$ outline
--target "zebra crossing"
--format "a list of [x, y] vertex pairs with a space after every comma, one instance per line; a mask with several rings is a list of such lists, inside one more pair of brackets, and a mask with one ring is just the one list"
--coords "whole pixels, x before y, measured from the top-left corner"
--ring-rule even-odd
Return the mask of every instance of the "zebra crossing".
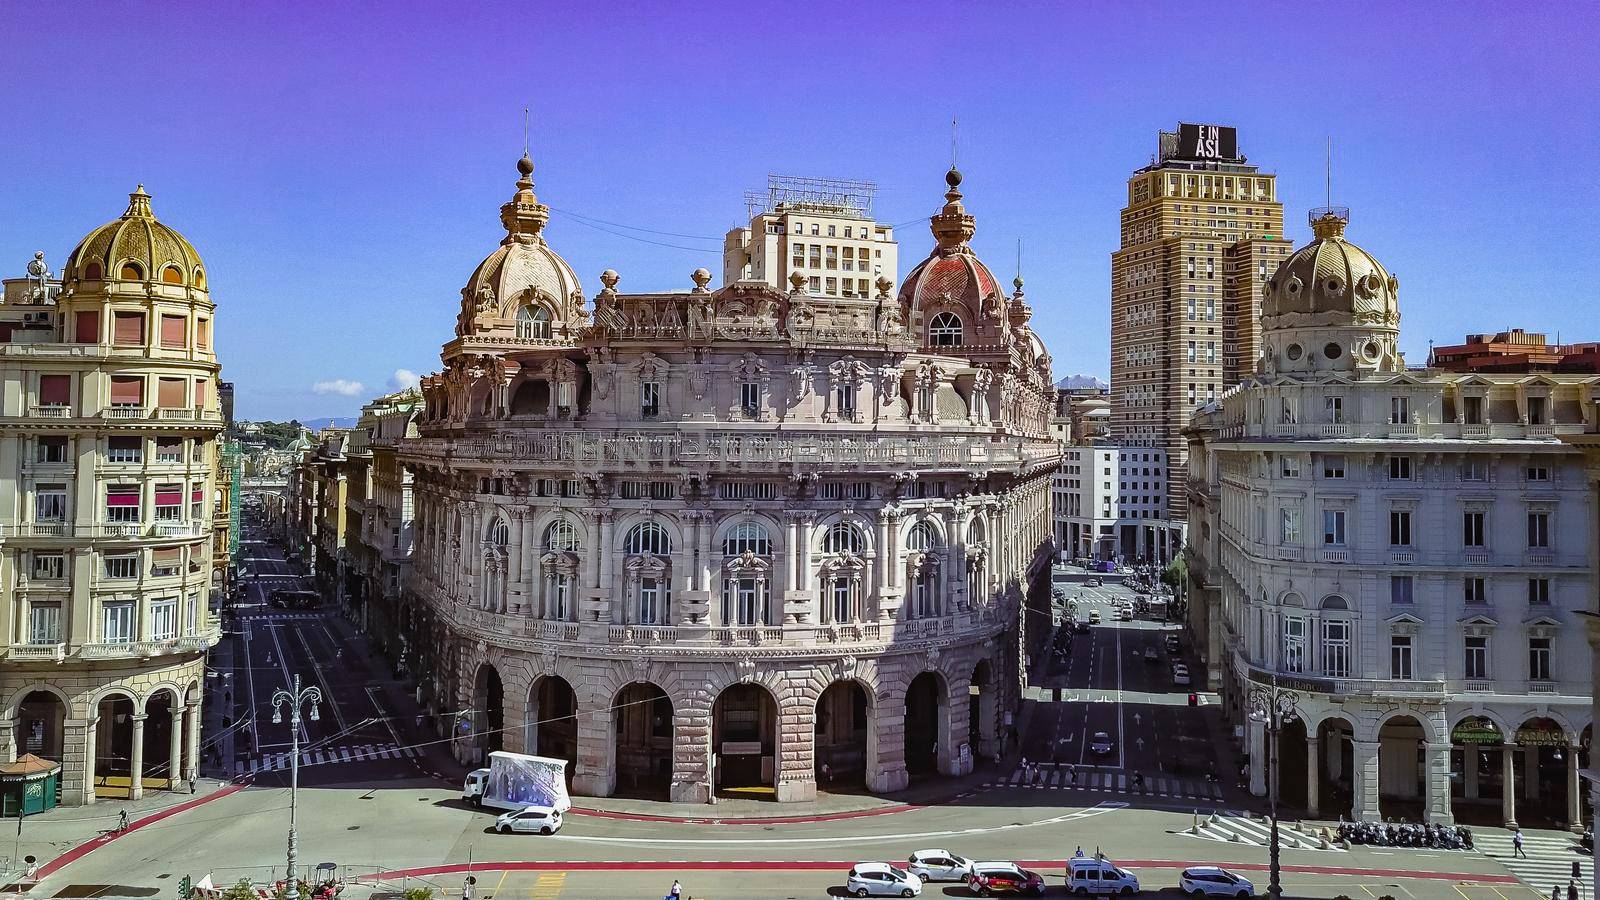
[[984, 785], [987, 787], [1023, 787], [1048, 790], [1075, 790], [1152, 796], [1164, 798], [1219, 801], [1223, 798], [1220, 785], [1202, 780], [1165, 775], [1144, 775], [1142, 786], [1135, 784], [1133, 776], [1119, 771], [1078, 768], [1075, 772], [1066, 768], [1036, 768], [1031, 779], [1019, 766], [1008, 778]]
[[1579, 853], [1575, 836], [1556, 832], [1523, 832], [1525, 858], [1515, 856], [1510, 832], [1474, 829], [1474, 844], [1476, 849], [1500, 863], [1531, 890], [1548, 895], [1552, 887], [1560, 886], [1562, 898], [1566, 896], [1566, 886], [1572, 878], [1572, 866], [1575, 861], [1580, 862], [1580, 877], [1575, 879], [1580, 898], [1589, 898], [1592, 858]]
[[294, 620], [300, 621], [325, 618], [324, 614], [316, 612], [271, 612], [248, 616], [248, 621], [255, 623], [269, 623]]
[[[350, 763], [380, 759], [416, 758], [423, 755], [416, 747], [401, 747], [391, 744], [363, 744], [320, 748], [302, 751], [299, 760], [301, 767]], [[289, 752], [266, 753], [258, 757], [235, 761], [235, 775], [248, 775], [266, 772], [287, 770], [291, 765], [293, 754]]]
[[[1269, 846], [1271, 831], [1269, 822], [1240, 811], [1227, 810], [1196, 818], [1195, 825], [1178, 833], [1214, 841], [1255, 846]], [[1345, 852], [1345, 848], [1314, 834], [1299, 831], [1286, 822], [1279, 820], [1279, 847], [1285, 849]]]

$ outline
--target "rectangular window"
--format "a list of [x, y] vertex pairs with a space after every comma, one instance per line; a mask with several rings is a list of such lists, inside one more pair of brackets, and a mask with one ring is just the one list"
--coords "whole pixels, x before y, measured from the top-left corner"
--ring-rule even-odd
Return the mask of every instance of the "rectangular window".
[[158, 381], [157, 407], [164, 409], [183, 409], [186, 405], [186, 395], [187, 379], [183, 378], [176, 378], [160, 377]]
[[660, 618], [666, 606], [667, 581], [661, 578], [648, 577], [639, 579], [639, 587], [637, 624], [650, 625], [660, 624]]
[[1527, 531], [1528, 545], [1530, 549], [1549, 547], [1549, 523], [1550, 515], [1546, 512], [1529, 512], [1527, 519], [1528, 527]]
[[1548, 482], [1550, 479], [1550, 470], [1548, 466], [1538, 465], [1540, 466], [1529, 466], [1526, 471], [1528, 481]]
[[175, 437], [156, 437], [155, 461], [166, 463], [182, 463], [183, 439]]
[[842, 418], [853, 418], [856, 410], [856, 386], [852, 384], [840, 384], [836, 387], [835, 400], [838, 416]]
[[102, 643], [131, 643], [134, 639], [134, 608], [131, 601], [105, 602], [102, 607], [101, 638]]
[[1528, 397], [1527, 402], [1528, 424], [1533, 425], [1543, 425], [1548, 424], [1547, 417], [1547, 397]]
[[67, 463], [68, 441], [67, 436], [45, 436], [37, 439], [36, 448], [36, 461], [40, 463]]
[[1405, 456], [1390, 456], [1388, 460], [1389, 476], [1390, 480], [1412, 480], [1412, 458]]
[[1466, 604], [1483, 604], [1487, 602], [1486, 585], [1486, 578], [1473, 576], [1475, 577], [1466, 577], [1463, 581], [1463, 599]]
[[183, 498], [183, 491], [184, 485], [180, 483], [162, 483], [155, 486], [155, 521], [177, 522], [182, 518]]
[[210, 323], [208, 319], [202, 318], [196, 320], [196, 343], [198, 348], [204, 350], [209, 349], [210, 339]]
[[69, 406], [71, 402], [71, 376], [64, 374], [44, 374], [40, 376], [39, 391], [39, 405], [44, 406]]
[[1409, 422], [1409, 407], [1408, 398], [1403, 396], [1391, 397], [1391, 401], [1390, 424], [1404, 424]]
[[1323, 544], [1329, 546], [1343, 546], [1346, 542], [1346, 533], [1345, 529], [1346, 517], [1346, 511], [1342, 509], [1324, 509], [1324, 523]]
[[65, 577], [65, 555], [58, 553], [45, 553], [35, 552], [32, 556], [32, 577], [36, 579], [46, 579], [57, 580]]
[[114, 436], [107, 439], [107, 455], [106, 459], [107, 463], [130, 464], [139, 464], [142, 460], [142, 438], [130, 436]]
[[761, 400], [760, 395], [760, 384], [756, 382], [742, 382], [741, 387], [741, 412], [747, 418], [756, 418], [759, 414]]
[[195, 408], [204, 408], [207, 404], [207, 379], [196, 379], [194, 383], [194, 402], [193, 404]]
[[1390, 545], [1398, 547], [1409, 547], [1412, 543], [1412, 514], [1410, 510], [1391, 510], [1389, 522], [1390, 536]]
[[1194, 341], [1187, 341], [1187, 361], [1193, 363], [1197, 361], [1197, 343]]
[[1547, 637], [1529, 637], [1529, 680], [1546, 681], [1551, 680], [1552, 639]]
[[140, 485], [109, 485], [106, 490], [106, 521], [113, 523], [135, 523], [140, 521]]
[[1390, 576], [1391, 598], [1391, 603], [1399, 605], [1411, 605], [1414, 600], [1414, 576], [1406, 575]]
[[1325, 411], [1327, 422], [1333, 424], [1344, 424], [1343, 405], [1343, 398], [1338, 396], [1329, 396], [1325, 398]]
[[1348, 621], [1338, 620], [1326, 620], [1323, 625], [1324, 637], [1324, 656], [1323, 671], [1327, 676], [1338, 678], [1348, 677], [1350, 670], [1351, 625]]
[[1487, 466], [1485, 460], [1469, 457], [1463, 459], [1460, 466], [1460, 478], [1464, 481], [1481, 482], [1487, 480]]
[[1410, 635], [1391, 635], [1391, 678], [1397, 680], [1409, 680], [1414, 677], [1413, 660], [1413, 641]]
[[174, 640], [177, 636], [177, 599], [174, 597], [151, 600], [149, 608], [150, 620], [150, 638], [157, 641]]
[[61, 618], [61, 607], [59, 603], [45, 603], [33, 602], [29, 606], [28, 643], [32, 645], [49, 645], [62, 643]]
[[1322, 477], [1326, 479], [1341, 479], [1345, 477], [1345, 457], [1341, 455], [1323, 455], [1322, 460]]
[[1296, 545], [1300, 543], [1300, 509], [1290, 507], [1282, 507], [1280, 511], [1280, 544], [1287, 545]]
[[1470, 425], [1484, 425], [1484, 398], [1480, 396], [1469, 396], [1463, 398], [1463, 413], [1464, 423]]
[[1281, 476], [1287, 478], [1296, 478], [1300, 477], [1301, 471], [1299, 458], [1292, 456], [1286, 455], [1281, 457]]
[[111, 376], [111, 402], [112, 406], [139, 407], [143, 405], [143, 391], [145, 379], [141, 376]]
[[144, 332], [145, 316], [143, 312], [114, 312], [113, 317], [113, 343], [120, 346], [142, 346], [145, 342]]
[[1487, 637], [1479, 636], [1469, 636], [1464, 638], [1464, 677], [1468, 679], [1485, 679], [1489, 678], [1488, 671]]
[[99, 342], [100, 313], [97, 309], [93, 311], [76, 311], [75, 320], [74, 338], [76, 343], [94, 344]]
[[135, 554], [125, 554], [127, 555], [104, 556], [104, 570], [106, 579], [130, 579], [137, 578], [139, 574], [139, 556]]
[[62, 522], [66, 516], [66, 485], [58, 483], [41, 483], [36, 487], [34, 522]]
[[1528, 588], [1527, 595], [1529, 604], [1536, 605], [1548, 604], [1550, 600], [1550, 579], [1543, 577], [1528, 578]]
[[166, 547], [152, 550], [152, 577], [167, 577], [178, 574], [182, 561], [182, 548], [176, 547]]
[[1283, 670], [1292, 673], [1301, 673], [1305, 671], [1306, 629], [1306, 620], [1300, 617], [1292, 616], [1284, 618], [1283, 649]]
[[654, 419], [659, 417], [661, 410], [661, 383], [653, 381], [642, 382], [640, 389], [640, 403], [641, 417], [645, 419]]
[[720, 499], [731, 500], [773, 500], [776, 496], [776, 489], [774, 484], [770, 482], [724, 481], [718, 484], [718, 494]]
[[186, 345], [186, 318], [182, 316], [168, 315], [160, 315], [160, 330], [161, 347], [168, 349], [184, 349]]
[[1469, 510], [1463, 513], [1463, 547], [1485, 547], [1485, 513], [1481, 511]]

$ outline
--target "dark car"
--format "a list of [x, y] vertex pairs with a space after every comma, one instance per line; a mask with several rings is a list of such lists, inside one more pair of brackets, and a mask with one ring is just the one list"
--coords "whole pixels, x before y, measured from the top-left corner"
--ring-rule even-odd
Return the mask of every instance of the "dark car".
[[969, 888], [981, 896], [990, 896], [998, 894], [1020, 894], [1043, 895], [1045, 891], [1045, 882], [1043, 876], [1035, 872], [1024, 870], [1012, 862], [979, 862], [973, 864], [972, 873], [968, 879]]
[[269, 605], [279, 608], [288, 609], [308, 609], [315, 608], [321, 605], [321, 596], [315, 592], [281, 589], [272, 592], [269, 596]]

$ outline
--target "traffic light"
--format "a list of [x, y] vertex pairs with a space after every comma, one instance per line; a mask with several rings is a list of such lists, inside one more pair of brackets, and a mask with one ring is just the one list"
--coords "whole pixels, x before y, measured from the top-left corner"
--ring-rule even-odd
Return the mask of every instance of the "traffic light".
[[1188, 705], [1191, 707], [1198, 707], [1198, 694], [1194, 692], [1190, 692], [1188, 696]]
[[180, 880], [178, 887], [178, 894], [179, 900], [190, 900], [193, 894], [193, 884], [191, 876], [185, 875]]

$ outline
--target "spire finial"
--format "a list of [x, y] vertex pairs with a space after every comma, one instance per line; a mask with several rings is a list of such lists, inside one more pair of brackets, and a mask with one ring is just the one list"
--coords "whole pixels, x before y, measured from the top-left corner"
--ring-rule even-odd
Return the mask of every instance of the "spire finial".
[[951, 170], [954, 171], [958, 169], [958, 143], [957, 120], [956, 116], [952, 116], [951, 129]]
[[1325, 205], [1331, 208], [1332, 204], [1331, 199], [1331, 175], [1332, 171], [1331, 156], [1331, 134], [1327, 138], [1325, 154]]
[[1022, 241], [1020, 237], [1017, 239], [1016, 260], [1016, 274], [1013, 283], [1017, 293], [1021, 292], [1024, 282], [1021, 269], [1022, 263]]
[[530, 121], [529, 117], [530, 113], [529, 107], [525, 106], [524, 109], [524, 157], [529, 157], [529, 145]]

